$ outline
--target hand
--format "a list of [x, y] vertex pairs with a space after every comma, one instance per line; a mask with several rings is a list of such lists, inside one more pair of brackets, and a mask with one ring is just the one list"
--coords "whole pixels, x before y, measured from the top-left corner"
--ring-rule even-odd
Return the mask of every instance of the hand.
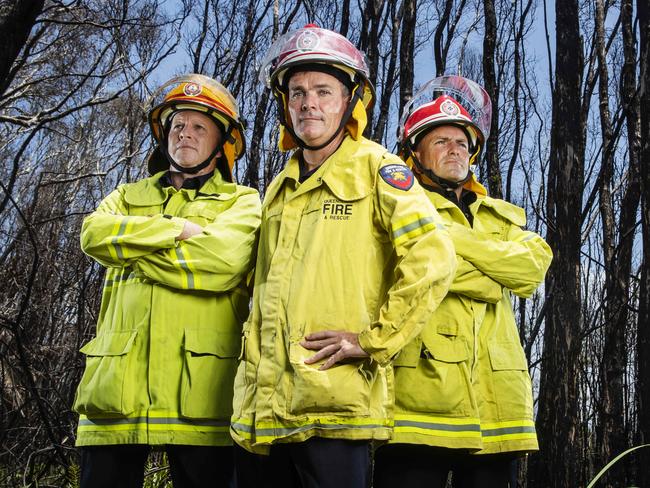
[[185, 240], [203, 232], [203, 227], [202, 227], [186, 219], [183, 230], [180, 235], [176, 237], [176, 240], [179, 241]]
[[307, 349], [319, 351], [310, 358], [305, 359], [305, 364], [313, 364], [323, 359], [328, 358], [326, 362], [320, 366], [319, 370], [325, 370], [342, 361], [348, 358], [364, 358], [370, 356], [360, 346], [358, 340], [358, 334], [350, 332], [340, 331], [320, 331], [308, 335], [300, 342], [301, 346]]

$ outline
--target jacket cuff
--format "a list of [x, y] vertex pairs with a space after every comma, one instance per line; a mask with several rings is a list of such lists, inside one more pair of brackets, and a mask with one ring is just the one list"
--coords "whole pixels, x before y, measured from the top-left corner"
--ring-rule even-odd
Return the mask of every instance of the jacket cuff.
[[185, 219], [173, 216], [163, 215], [163, 218], [167, 219], [171, 222], [172, 226], [172, 230], [171, 232], [173, 236], [173, 242], [171, 246], [172, 247], [176, 246], [180, 241], [177, 240], [176, 237], [180, 236], [183, 231], [185, 224]]
[[370, 355], [371, 359], [377, 362], [382, 366], [386, 366], [390, 363], [393, 358], [385, 349], [378, 349], [372, 345], [372, 330], [368, 329], [358, 334], [358, 341], [361, 348]]

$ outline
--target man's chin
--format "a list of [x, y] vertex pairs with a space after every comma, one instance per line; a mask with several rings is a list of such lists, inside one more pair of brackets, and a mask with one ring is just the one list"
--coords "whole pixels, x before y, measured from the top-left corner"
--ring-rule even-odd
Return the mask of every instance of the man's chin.
[[307, 145], [312, 146], [317, 146], [327, 141], [331, 136], [331, 134], [326, 135], [319, 131], [318, 133], [304, 132], [298, 135], [303, 142]]

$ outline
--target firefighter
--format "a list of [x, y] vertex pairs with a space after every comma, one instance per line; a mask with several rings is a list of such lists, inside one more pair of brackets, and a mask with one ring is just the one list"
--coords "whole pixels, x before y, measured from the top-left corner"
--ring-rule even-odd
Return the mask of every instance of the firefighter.
[[234, 380], [241, 343], [241, 326], [248, 313], [247, 277], [254, 263], [253, 257], [262, 206], [256, 191], [233, 183], [233, 165], [244, 152], [243, 127], [236, 102], [226, 88], [211, 78], [194, 74], [171, 79], [159, 92], [170, 89], [162, 101], [149, 112], [149, 124], [157, 145], [147, 162], [151, 177], [117, 187], [82, 224], [81, 249], [107, 269], [95, 338], [80, 349], [86, 358], [86, 367], [76, 394], [74, 409], [80, 414], [77, 441], [82, 457], [81, 487], [142, 487], [145, 461], [152, 447], [166, 450], [175, 487], [230, 486], [233, 474], [232, 442], [229, 432]]
[[[237, 373], [231, 431], [236, 442], [245, 449], [235, 450], [239, 486], [316, 487], [370, 487], [371, 440], [389, 439], [392, 431], [392, 357], [418, 333], [424, 321], [446, 294], [456, 263], [452, 244], [435, 210], [407, 166], [399, 158], [362, 135], [367, 123], [366, 111], [375, 97], [364, 57], [344, 36], [310, 24], [276, 40], [263, 64], [262, 76], [278, 101], [280, 150], [295, 150], [282, 172], [270, 183], [264, 200], [252, 311], [244, 327], [243, 358]], [[248, 451], [269, 456], [249, 456]]]
[[525, 210], [503, 200], [490, 197], [471, 171], [489, 135], [491, 108], [489, 96], [478, 84], [458, 76], [445, 76], [430, 81], [405, 109], [401, 125], [401, 155], [410, 166], [444, 221], [455, 245], [458, 267], [450, 292], [433, 314], [417, 339], [404, 348], [395, 362], [396, 399], [395, 434], [390, 444], [380, 447], [376, 453], [375, 488], [398, 486], [444, 488], [451, 470], [454, 488], [487, 487], [508, 487], [514, 459], [538, 448], [533, 417], [533, 404], [531, 382], [513, 313], [510, 294], [528, 298], [543, 280], [552, 258], [551, 249], [538, 234], [523, 229], [526, 223]]

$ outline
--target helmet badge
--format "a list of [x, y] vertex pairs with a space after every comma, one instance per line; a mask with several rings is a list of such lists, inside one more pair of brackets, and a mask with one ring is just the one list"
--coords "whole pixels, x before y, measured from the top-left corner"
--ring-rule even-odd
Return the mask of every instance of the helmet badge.
[[296, 42], [296, 46], [300, 51], [309, 50], [313, 50], [317, 48], [320, 42], [319, 37], [315, 33], [310, 30], [304, 30], [299, 36]]
[[447, 99], [440, 105], [440, 108], [442, 112], [450, 116], [456, 116], [460, 114], [460, 109], [458, 105], [451, 100]]
[[193, 82], [188, 82], [190, 83], [186, 83], [183, 89], [185, 95], [188, 96], [193, 96], [191, 97], [197, 96], [201, 93], [202, 89], [202, 86], [197, 83]]

